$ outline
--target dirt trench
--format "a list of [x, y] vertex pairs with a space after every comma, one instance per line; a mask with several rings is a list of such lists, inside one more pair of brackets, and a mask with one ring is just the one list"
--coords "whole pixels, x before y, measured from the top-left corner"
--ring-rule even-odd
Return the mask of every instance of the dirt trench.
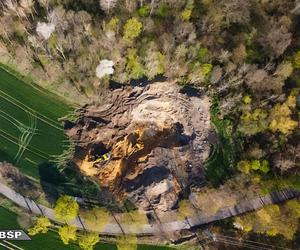
[[191, 96], [182, 92], [181, 88], [173, 83], [167, 82], [158, 82], [144, 86], [127, 86], [111, 91], [102, 102], [89, 104], [79, 110], [79, 119], [74, 123], [66, 121], [65, 126], [66, 133], [76, 142], [77, 150], [74, 160], [82, 173], [98, 181], [101, 187], [108, 189], [120, 202], [127, 198], [140, 209], [147, 210], [152, 206], [161, 211], [169, 211], [175, 207], [184, 190], [193, 185], [197, 185], [204, 180], [204, 168], [203, 164], [209, 155], [210, 145], [209, 141], [213, 133], [210, 123], [210, 104], [207, 96], [199, 94]]

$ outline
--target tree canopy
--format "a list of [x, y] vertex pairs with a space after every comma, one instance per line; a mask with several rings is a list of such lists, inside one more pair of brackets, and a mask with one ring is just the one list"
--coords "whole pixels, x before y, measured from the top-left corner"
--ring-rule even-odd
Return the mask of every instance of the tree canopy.
[[56, 219], [63, 222], [69, 222], [76, 218], [76, 215], [77, 217], [79, 211], [79, 207], [78, 203], [74, 200], [74, 198], [70, 196], [64, 195], [65, 196], [61, 196], [56, 202], [55, 208], [54, 209], [54, 213], [55, 219]]
[[33, 227], [28, 229], [28, 234], [32, 236], [41, 233], [47, 233], [51, 224], [50, 220], [46, 217], [39, 217], [36, 221], [34, 226]]

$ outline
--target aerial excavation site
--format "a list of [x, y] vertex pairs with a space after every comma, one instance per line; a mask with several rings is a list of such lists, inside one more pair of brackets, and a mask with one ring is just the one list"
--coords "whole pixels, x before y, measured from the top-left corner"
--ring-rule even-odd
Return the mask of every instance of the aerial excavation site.
[[300, 0], [0, 0], [0, 250], [200, 250], [300, 250]]

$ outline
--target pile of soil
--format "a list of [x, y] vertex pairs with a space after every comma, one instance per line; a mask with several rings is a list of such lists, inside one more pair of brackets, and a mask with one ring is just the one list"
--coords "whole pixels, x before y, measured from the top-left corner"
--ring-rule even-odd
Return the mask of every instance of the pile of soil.
[[109, 93], [101, 102], [89, 104], [79, 110], [79, 119], [74, 123], [66, 121], [65, 126], [66, 133], [76, 142], [77, 148], [74, 160], [81, 172], [97, 180], [102, 188], [107, 188], [120, 201], [128, 199], [139, 208], [146, 210], [154, 207], [161, 211], [168, 211], [175, 207], [179, 199], [191, 185], [197, 185], [204, 180], [204, 162], [209, 157], [210, 147], [209, 139], [213, 134], [210, 121], [210, 103], [208, 97], [199, 93], [191, 95], [182, 92], [181, 87], [169, 82], [157, 82], [143, 86], [124, 86]]

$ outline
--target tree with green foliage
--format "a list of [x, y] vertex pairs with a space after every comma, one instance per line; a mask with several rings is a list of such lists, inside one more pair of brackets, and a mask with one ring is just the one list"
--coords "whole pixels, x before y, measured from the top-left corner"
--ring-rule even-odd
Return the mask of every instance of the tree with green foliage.
[[186, 5], [184, 9], [181, 14], [183, 22], [184, 21], [189, 21], [191, 17], [194, 5], [194, 0], [188, 0]]
[[86, 233], [80, 237], [78, 241], [79, 247], [84, 250], [93, 250], [94, 246], [100, 241], [99, 235], [96, 233]]
[[144, 57], [146, 72], [146, 76], [150, 79], [154, 79], [155, 76], [162, 74], [165, 72], [165, 66], [166, 62], [165, 57], [161, 52], [157, 51], [154, 47], [157, 47], [150, 44], [149, 49], [147, 50], [145, 58]]
[[298, 122], [292, 119], [291, 118], [292, 110], [295, 108], [296, 104], [296, 97], [294, 96], [289, 96], [286, 102], [282, 104], [277, 104], [271, 109], [269, 119], [270, 119], [270, 123], [269, 128], [274, 132], [278, 131], [282, 133], [287, 135], [291, 133], [297, 127], [298, 123]]
[[150, 14], [150, 10], [151, 10], [149, 5], [144, 5], [138, 9], [138, 13], [140, 17], [148, 17]]
[[123, 213], [121, 219], [121, 223], [129, 226], [129, 231], [133, 232], [137, 231], [145, 229], [144, 228], [144, 226], [148, 224], [148, 220], [146, 214], [137, 210], [136, 210], [125, 213]]
[[122, 235], [117, 238], [117, 249], [120, 250], [137, 250], [137, 237], [134, 235]]
[[293, 59], [293, 67], [296, 69], [300, 69], [300, 51], [297, 51], [294, 56]]
[[128, 73], [128, 77], [131, 79], [137, 79], [142, 77], [145, 73], [145, 71], [143, 67], [137, 54], [137, 50], [135, 49], [129, 48], [127, 51], [127, 57], [126, 72]]
[[28, 234], [32, 236], [41, 233], [47, 233], [51, 224], [50, 220], [46, 217], [39, 217], [36, 221], [34, 226], [32, 228], [28, 229]]
[[254, 135], [260, 132], [264, 131], [268, 128], [267, 117], [267, 112], [261, 109], [257, 108], [253, 112], [249, 111], [244, 112], [240, 117], [240, 121], [238, 127], [238, 131], [245, 135], [249, 136]]
[[192, 11], [191, 9], [187, 9], [187, 8], [183, 10], [181, 14], [182, 16], [183, 21], [189, 21], [190, 17], [191, 17]]
[[162, 18], [167, 16], [169, 14], [170, 10], [170, 9], [169, 5], [165, 3], [161, 3], [158, 8], [157, 13], [158, 16]]
[[85, 222], [85, 224], [88, 230], [101, 232], [105, 227], [109, 220], [110, 216], [109, 212], [104, 208], [94, 208], [91, 210], [86, 210], [82, 211], [80, 215], [81, 215]]
[[252, 100], [251, 96], [249, 95], [245, 95], [243, 99], [243, 101], [246, 105], [250, 105]]
[[195, 212], [195, 211], [192, 205], [189, 200], [181, 200], [179, 203], [178, 215], [178, 219], [183, 220], [181, 219], [185, 219], [189, 217], [192, 217]]
[[211, 72], [213, 67], [212, 64], [202, 64], [198, 62], [197, 61], [192, 67], [188, 76], [188, 82], [189, 80], [190, 84], [199, 85], [206, 82]]
[[198, 50], [197, 57], [197, 58], [201, 63], [206, 61], [209, 56], [209, 50], [206, 48], [201, 48]]
[[253, 160], [251, 161], [243, 160], [239, 162], [238, 161], [237, 168], [238, 170], [249, 175], [252, 170], [256, 171], [258, 170], [265, 174], [269, 172], [269, 162], [266, 160]]
[[109, 21], [105, 26], [105, 30], [108, 30], [116, 32], [118, 29], [120, 21], [117, 17], [112, 17]]
[[204, 63], [206, 64], [202, 64], [201, 67], [201, 71], [205, 79], [206, 78], [207, 78], [211, 72], [213, 68], [213, 65], [208, 63]]
[[127, 42], [131, 42], [136, 38], [139, 36], [142, 31], [142, 27], [143, 27], [142, 23], [136, 18], [132, 17], [134, 18], [129, 19], [124, 26], [123, 37], [123, 39]]
[[79, 206], [77, 202], [75, 201], [73, 197], [65, 195], [63, 196], [62, 196], [56, 201], [56, 205], [54, 209], [54, 215], [57, 220], [67, 223], [75, 219], [78, 214], [79, 210]]
[[286, 239], [292, 240], [295, 235], [297, 231], [300, 215], [300, 203], [296, 199], [288, 201], [283, 205], [281, 206], [275, 205], [269, 205], [257, 211], [240, 216], [235, 218], [234, 226], [246, 232], [253, 231], [257, 233], [264, 233], [270, 236], [274, 236], [279, 234], [283, 235]]
[[77, 233], [77, 227], [74, 225], [63, 225], [65, 226], [60, 226], [58, 232], [59, 235], [64, 244], [68, 245], [70, 241], [71, 240], [75, 241], [77, 238], [76, 231]]

